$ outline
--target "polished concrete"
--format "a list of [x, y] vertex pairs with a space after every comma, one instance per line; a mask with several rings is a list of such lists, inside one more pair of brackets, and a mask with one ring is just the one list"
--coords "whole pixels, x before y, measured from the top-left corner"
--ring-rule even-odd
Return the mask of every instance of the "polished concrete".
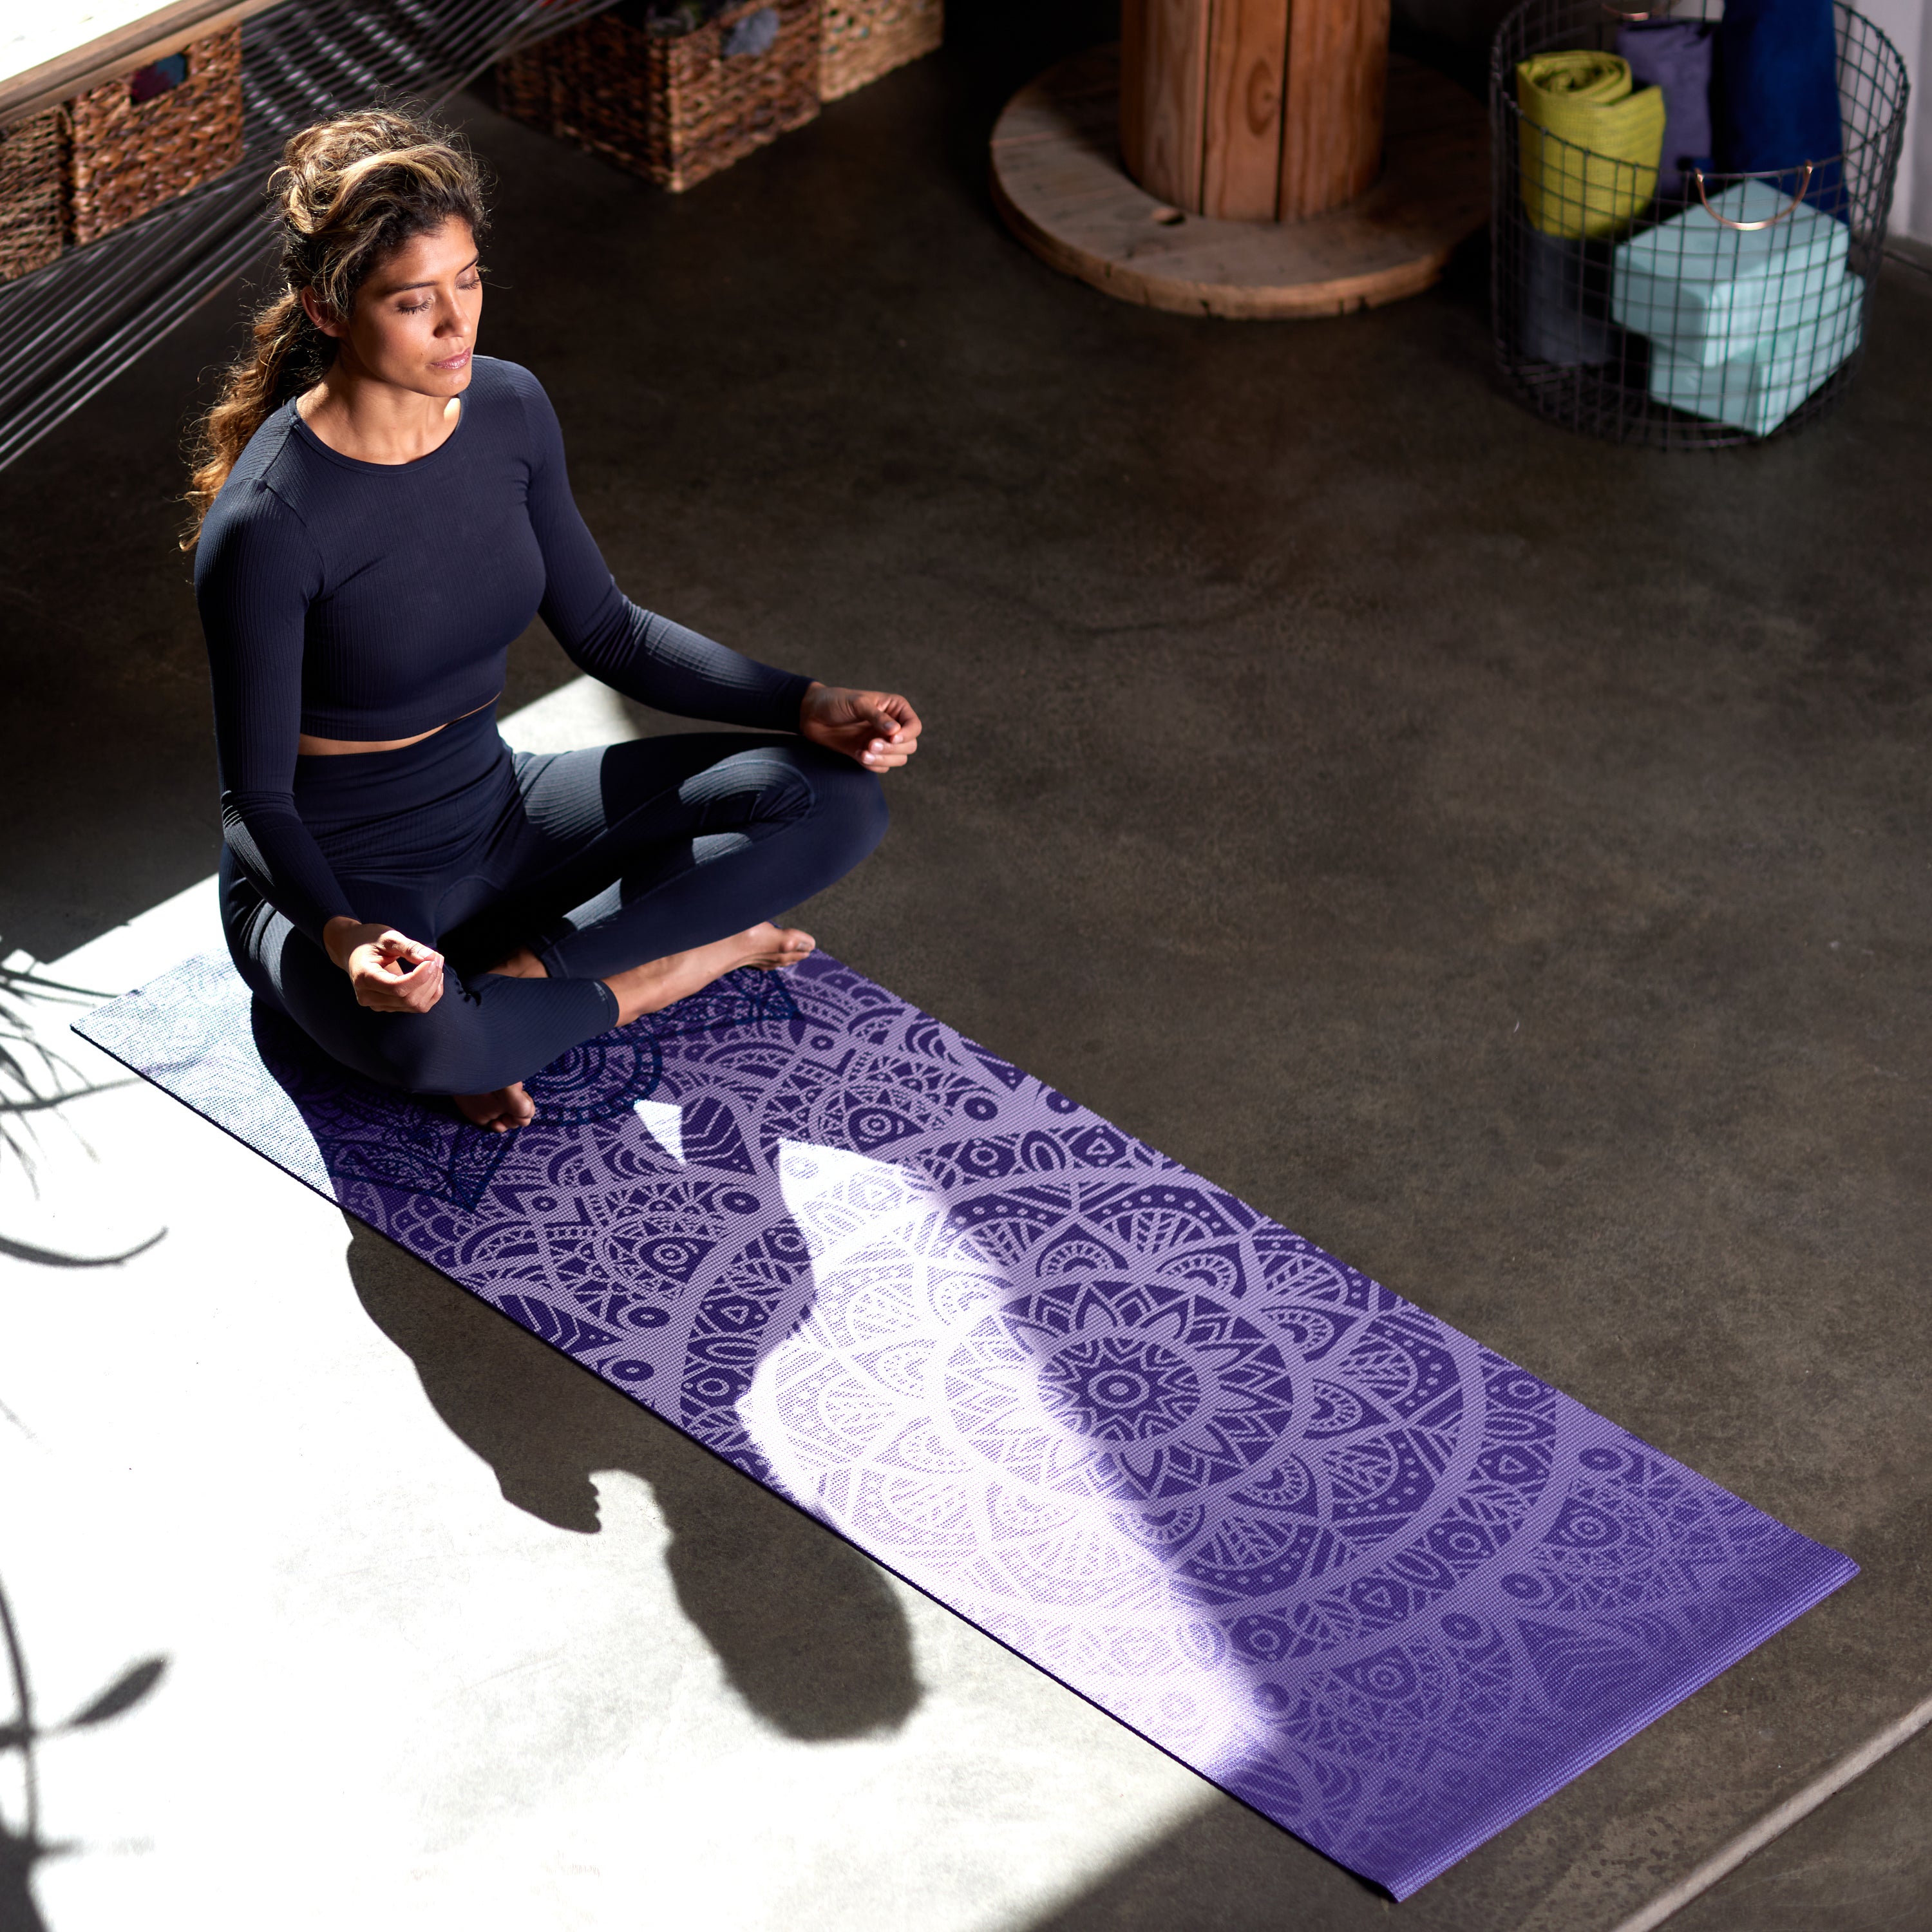
[[[0, 1397], [34, 1432], [54, 1507], [38, 1580], [0, 1568], [82, 1682], [97, 1652], [180, 1660], [142, 1708], [62, 1748], [80, 1852], [37, 1876], [53, 1932], [119, 1923], [154, 1859], [175, 1908], [281, 1848], [329, 1844], [326, 1900], [376, 1925], [629, 1925], [668, 1905], [736, 1928], [1610, 1928], [1932, 1688], [1923, 1581], [1932, 1463], [1924, 1427], [1932, 914], [1932, 548], [1925, 538], [1932, 278], [1888, 268], [1862, 380], [1842, 410], [1799, 437], [1721, 458], [1664, 460], [1548, 428], [1495, 389], [1479, 252], [1415, 302], [1334, 322], [1245, 326], [1154, 314], [1054, 276], [1005, 236], [986, 200], [983, 134], [1009, 89], [1101, 24], [984, 9], [956, 22], [952, 46], [686, 197], [668, 198], [469, 104], [476, 139], [502, 175], [484, 346], [538, 371], [562, 416], [579, 498], [622, 583], [641, 599], [777, 662], [908, 690], [930, 730], [878, 857], [809, 910], [833, 951], [1865, 1568], [1858, 1582], [1399, 1909], [1198, 1784], [154, 1096], [120, 1090], [75, 1106], [98, 1158], [29, 1246], [97, 1254], [170, 1226], [148, 1255], [99, 1274], [0, 1262]], [[1, 480], [9, 790], [0, 944], [129, 985], [206, 927], [206, 901], [101, 938], [212, 871], [216, 835], [204, 671], [170, 496], [194, 379], [232, 343], [233, 296], [211, 304]], [[1842, 1794], [1682, 1915], [1699, 1932], [1932, 1925], [1922, 1743]], [[90, 1516], [148, 1539], [146, 1565], [70, 1615]], [[507, 709], [568, 683], [562, 653], [539, 634], [518, 647]], [[102, 1849], [146, 1806], [152, 1853]]]
[[1927, 1852], [1928, 1792], [1932, 1792], [1932, 1736], [1922, 1733], [1786, 1834], [1771, 1848], [1672, 1918], [1670, 1932], [1736, 1932], [1747, 1926], [1761, 1932], [1816, 1932], [1842, 1925], [1918, 1932], [1932, 1927], [1932, 1859]]

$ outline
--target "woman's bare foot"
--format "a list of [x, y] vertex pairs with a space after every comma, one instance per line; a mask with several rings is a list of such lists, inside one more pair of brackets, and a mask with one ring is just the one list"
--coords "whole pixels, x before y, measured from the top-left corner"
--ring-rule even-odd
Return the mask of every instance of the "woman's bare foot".
[[496, 975], [531, 979], [544, 979], [549, 976], [547, 970], [539, 958], [528, 947], [520, 947], [505, 960], [489, 970]]
[[536, 1109], [520, 1082], [488, 1093], [451, 1096], [458, 1109], [473, 1124], [494, 1132], [504, 1132], [529, 1124], [535, 1117]]
[[744, 966], [770, 970], [796, 964], [816, 949], [812, 936], [796, 928], [781, 928], [767, 921], [709, 945], [640, 964], [605, 980], [620, 1003], [619, 1024], [625, 1024], [696, 992], [728, 972]]

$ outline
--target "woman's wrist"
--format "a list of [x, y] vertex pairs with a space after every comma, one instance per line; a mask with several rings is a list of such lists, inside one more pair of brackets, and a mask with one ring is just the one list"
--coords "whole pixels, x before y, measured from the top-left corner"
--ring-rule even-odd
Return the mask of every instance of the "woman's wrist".
[[350, 915], [337, 915], [325, 921], [322, 934], [324, 950], [332, 962], [340, 970], [349, 971], [350, 956], [357, 946], [362, 944], [368, 929], [363, 923]]

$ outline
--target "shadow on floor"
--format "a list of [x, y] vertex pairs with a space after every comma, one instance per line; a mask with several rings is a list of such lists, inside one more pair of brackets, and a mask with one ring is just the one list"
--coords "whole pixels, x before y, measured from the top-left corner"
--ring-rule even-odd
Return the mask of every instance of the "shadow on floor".
[[151, 1656], [127, 1670], [83, 1708], [62, 1724], [46, 1726], [39, 1721], [20, 1631], [4, 1589], [0, 1589], [0, 1681], [10, 1691], [10, 1712], [0, 1724], [0, 1760], [13, 1774], [4, 1784], [8, 1800], [18, 1800], [19, 1810], [12, 1817], [0, 1809], [0, 1932], [48, 1932], [34, 1892], [33, 1876], [38, 1866], [50, 1856], [80, 1849], [72, 1844], [50, 1843], [43, 1836], [38, 1747], [44, 1738], [94, 1727], [124, 1714], [146, 1699], [166, 1674], [167, 1659]]
[[884, 1574], [865, 1557], [452, 1282], [362, 1224], [350, 1220], [350, 1276], [370, 1318], [412, 1362], [434, 1408], [454, 1432], [494, 1469], [505, 1499], [556, 1528], [592, 1534], [600, 1528], [595, 1472], [625, 1470], [649, 1483], [671, 1537], [665, 1560], [682, 1609], [715, 1651], [731, 1684], [760, 1717], [789, 1737], [824, 1742], [897, 1728], [920, 1702], [908, 1624]]
[[1211, 1928], [1216, 1932], [1358, 1932], [1389, 1922], [1399, 1910], [1390, 1897], [1240, 1804], [1217, 1794], [1159, 1842], [1099, 1880], [1086, 1892], [1033, 1924], [1029, 1932], [1174, 1932], [1180, 1928]]
[[[121, 1080], [88, 1084], [65, 1056], [47, 1044], [36, 1023], [35, 1008], [86, 1010], [107, 997], [101, 992], [56, 982], [34, 970], [0, 964], [0, 1167], [17, 1168], [33, 1196], [40, 1193], [39, 1172], [44, 1151], [36, 1123], [41, 1117], [57, 1118], [70, 1103], [130, 1082]], [[0, 1233], [0, 1257], [50, 1267], [82, 1269], [116, 1265], [144, 1252], [165, 1236], [165, 1228], [134, 1246], [113, 1253], [84, 1257]], [[8, 1932], [4, 1920], [0, 1920], [0, 1932]]]
[[0, 1824], [0, 1932], [47, 1932], [46, 1924], [34, 1898], [32, 1880], [33, 1870], [44, 1852], [28, 1840], [15, 1837]]

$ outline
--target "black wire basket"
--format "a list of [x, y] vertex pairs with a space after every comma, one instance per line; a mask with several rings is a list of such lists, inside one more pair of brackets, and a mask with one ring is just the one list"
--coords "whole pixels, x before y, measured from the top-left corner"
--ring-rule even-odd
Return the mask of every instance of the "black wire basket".
[[1775, 173], [1719, 174], [1699, 158], [1664, 156], [1658, 166], [1566, 139], [1525, 115], [1517, 98], [1517, 64], [1540, 56], [1613, 50], [1619, 29], [1639, 22], [1682, 23], [1691, 40], [1722, 13], [1718, 0], [1694, 0], [1645, 14], [1589, 0], [1526, 0], [1504, 20], [1492, 46], [1492, 314], [1498, 368], [1511, 393], [1540, 415], [1585, 434], [1671, 450], [1729, 446], [1790, 433], [1833, 406], [1860, 365], [1902, 140], [1909, 83], [1904, 62], [1884, 33], [1845, 4], [1835, 8], [1842, 152]]

